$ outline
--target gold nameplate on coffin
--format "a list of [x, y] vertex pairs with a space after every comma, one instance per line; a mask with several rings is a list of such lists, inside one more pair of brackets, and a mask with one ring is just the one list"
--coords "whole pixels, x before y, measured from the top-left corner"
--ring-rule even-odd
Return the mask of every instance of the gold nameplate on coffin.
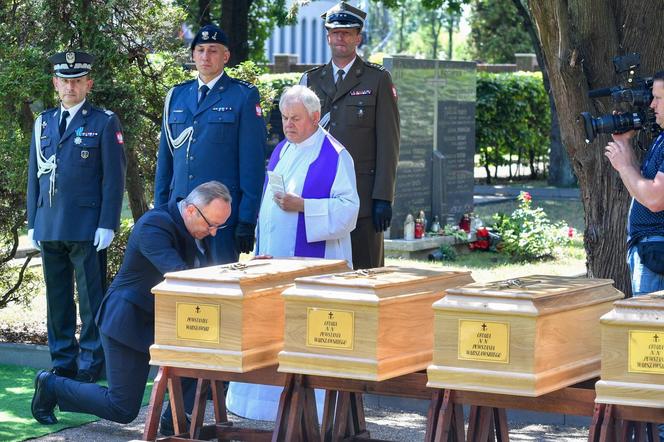
[[336, 274], [297, 278], [294, 287], [284, 291], [286, 321], [283, 351], [279, 353], [279, 371], [284, 372], [378, 381], [424, 369], [431, 363], [433, 348], [433, 312], [431, 305], [442, 297], [446, 288], [457, 287], [473, 281], [469, 272], [444, 271], [440, 269], [392, 266]]
[[622, 298], [623, 294], [614, 288], [611, 280], [579, 278], [545, 275], [534, 275], [525, 277], [486, 283], [476, 283], [446, 290], [444, 298], [432, 305], [435, 313], [433, 362], [427, 369], [429, 387], [526, 396], [538, 396], [598, 376], [600, 368], [600, 335], [599, 318], [612, 308], [613, 301]]
[[613, 310], [601, 317], [602, 361], [601, 378], [596, 384], [596, 402], [601, 403], [654, 408], [664, 408], [664, 290], [615, 302]]
[[244, 372], [276, 364], [278, 352], [283, 348], [284, 301], [280, 293], [292, 286], [296, 277], [348, 271], [345, 261], [308, 258], [288, 258], [282, 259], [258, 260], [166, 273], [164, 281], [153, 288], [155, 299], [155, 343], [150, 347], [151, 364], [156, 365], [238, 372]]

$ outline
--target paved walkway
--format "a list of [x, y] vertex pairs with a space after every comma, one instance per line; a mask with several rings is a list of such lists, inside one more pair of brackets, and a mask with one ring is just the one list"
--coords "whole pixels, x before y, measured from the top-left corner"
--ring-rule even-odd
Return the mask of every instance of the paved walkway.
[[[424, 440], [426, 422], [426, 413], [412, 412], [407, 412], [386, 408], [381, 409], [366, 407], [366, 419], [368, 428], [373, 438], [384, 440], [411, 442]], [[143, 407], [139, 416], [135, 421], [127, 425], [118, 424], [103, 420], [75, 428], [65, 430], [33, 440], [54, 442], [73, 441], [100, 442], [121, 442], [140, 439], [142, 433], [147, 407]], [[571, 442], [586, 441], [588, 436], [588, 427], [582, 427], [551, 425], [541, 425], [510, 423], [510, 441]], [[273, 422], [257, 421], [251, 421], [229, 414], [229, 418], [236, 426], [269, 429], [273, 428]], [[213, 422], [213, 417], [211, 411], [211, 403], [208, 403], [208, 412], [206, 416], [206, 422]]]

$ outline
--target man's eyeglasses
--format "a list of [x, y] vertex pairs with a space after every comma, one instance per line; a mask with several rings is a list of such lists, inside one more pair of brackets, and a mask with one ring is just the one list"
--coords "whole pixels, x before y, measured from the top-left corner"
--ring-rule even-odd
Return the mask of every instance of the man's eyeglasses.
[[221, 224], [217, 225], [210, 223], [210, 222], [205, 216], [199, 208], [194, 204], [192, 204], [192, 205], [207, 224], [209, 230], [219, 229], [223, 229], [227, 226], [225, 224]]

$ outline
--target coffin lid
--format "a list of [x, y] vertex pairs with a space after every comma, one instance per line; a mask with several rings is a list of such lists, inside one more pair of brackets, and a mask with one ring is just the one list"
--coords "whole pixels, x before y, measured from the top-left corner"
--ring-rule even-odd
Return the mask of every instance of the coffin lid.
[[544, 300], [552, 300], [552, 298], [563, 298], [588, 293], [599, 293], [604, 298], [622, 297], [622, 293], [612, 287], [613, 280], [547, 275], [532, 275], [522, 277], [491, 282], [475, 283], [456, 288], [446, 289], [446, 295], [456, 295], [529, 300], [533, 301]]
[[349, 288], [378, 289], [422, 282], [428, 283], [470, 275], [470, 272], [460, 271], [447, 271], [440, 269], [421, 268], [417, 267], [388, 266], [384, 267], [324, 275], [301, 277], [295, 279], [296, 287], [300, 284], [330, 286]]
[[622, 300], [616, 302], [614, 306], [624, 309], [645, 309], [655, 311], [660, 310], [664, 310], [664, 290]]
[[244, 282], [259, 283], [274, 280], [292, 280], [299, 275], [306, 275], [312, 272], [320, 273], [321, 271], [338, 272], [348, 268], [344, 260], [334, 260], [315, 258], [280, 258], [276, 259], [261, 259], [238, 263], [227, 264], [166, 273], [164, 278], [168, 281], [197, 281], [211, 283], [219, 282], [228, 283], [240, 283]]

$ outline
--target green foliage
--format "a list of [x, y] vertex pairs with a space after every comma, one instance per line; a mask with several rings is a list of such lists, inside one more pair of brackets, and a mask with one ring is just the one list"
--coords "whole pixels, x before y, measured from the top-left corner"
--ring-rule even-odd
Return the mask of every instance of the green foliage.
[[456, 261], [457, 257], [457, 253], [453, 246], [445, 244], [442, 244], [439, 249], [440, 253], [440, 259], [444, 261]]
[[507, 254], [511, 259], [519, 261], [528, 261], [554, 257], [559, 247], [568, 244], [569, 239], [566, 235], [567, 227], [563, 222], [552, 224], [542, 207], [533, 208], [530, 194], [522, 191], [518, 197], [519, 205], [511, 215], [498, 214], [493, 217], [496, 221], [494, 228], [502, 239], [498, 247], [501, 252]]
[[45, 1], [14, 0], [10, 2], [0, 2], [0, 61], [0, 156], [3, 166], [0, 170], [0, 290], [0, 299], [7, 299], [11, 302], [22, 302], [33, 289], [30, 272], [11, 264], [18, 244], [18, 235], [25, 227], [27, 164], [32, 127], [36, 113], [56, 105], [57, 101], [51, 82], [52, 69], [46, 57], [56, 52], [69, 49], [83, 49], [97, 56], [92, 73], [94, 86], [89, 98], [96, 106], [113, 110], [119, 117], [123, 125], [128, 168], [128, 192], [134, 191], [135, 200], [149, 200], [151, 187], [144, 184], [153, 182], [154, 166], [164, 96], [169, 87], [187, 78], [188, 74], [180, 66], [189, 55], [177, 36], [178, 24], [184, 20], [183, 12], [169, 4], [156, 0], [116, 0], [109, 2], [79, 0]]
[[134, 224], [133, 219], [121, 219], [120, 226], [107, 252], [107, 281], [109, 285], [117, 274], [121, 266], [125, 253], [128, 239]]
[[457, 226], [443, 225], [443, 235], [448, 236], [454, 237], [456, 241], [461, 242], [466, 242], [468, 238], [467, 232], [461, 229]]
[[264, 74], [260, 76], [259, 81], [262, 83], [268, 84], [275, 92], [275, 98], [279, 99], [279, 97], [283, 92], [285, 88], [298, 84], [299, 81], [302, 75], [301, 73], [283, 73], [279, 74]]
[[550, 127], [551, 121], [549, 101], [542, 82], [541, 73], [529, 73], [519, 72], [503, 74], [479, 73], [477, 80], [476, 135], [477, 152], [480, 156], [480, 166], [485, 167], [488, 176], [492, 166], [496, 172], [498, 166], [516, 163], [529, 166], [532, 178], [536, 178], [545, 172], [537, 168], [540, 162], [546, 163], [550, 142]]
[[470, 37], [473, 48], [472, 52], [475, 59], [490, 63], [514, 63], [514, 53], [530, 53], [534, 52], [532, 41], [512, 0], [473, 0], [470, 19], [471, 32]]
[[278, 91], [275, 88], [272, 83], [263, 80], [265, 69], [260, 67], [253, 61], [245, 61], [233, 68], [227, 68], [226, 70], [229, 76], [243, 80], [253, 84], [257, 87], [261, 98], [260, 104], [265, 118], [269, 121], [269, 113], [273, 107], [273, 103]]

